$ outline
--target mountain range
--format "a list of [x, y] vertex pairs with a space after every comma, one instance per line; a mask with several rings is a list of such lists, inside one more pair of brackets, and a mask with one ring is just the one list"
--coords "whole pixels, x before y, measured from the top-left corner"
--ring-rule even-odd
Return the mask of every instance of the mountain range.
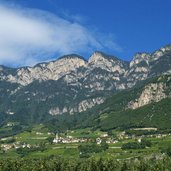
[[[166, 104], [170, 103], [171, 61], [171, 44], [151, 53], [137, 53], [130, 62], [122, 60], [114, 56], [108, 55], [102, 52], [94, 52], [91, 57], [87, 60], [80, 56], [75, 54], [68, 55], [61, 57], [56, 60], [45, 63], [40, 63], [32, 67], [11, 68], [0, 65], [0, 112], [1, 124], [11, 121], [16, 121], [26, 125], [45, 122], [49, 125], [64, 125], [68, 127], [76, 126], [80, 127], [96, 125], [104, 129], [109, 129], [121, 126], [131, 125], [136, 126], [157, 126], [157, 122], [153, 122], [153, 118], [161, 118], [159, 114], [155, 117], [157, 112], [149, 111], [153, 109], [159, 111], [162, 109], [156, 109], [154, 104], [158, 104], [156, 107], [163, 105], [165, 99]], [[169, 121], [166, 116], [162, 124]]]

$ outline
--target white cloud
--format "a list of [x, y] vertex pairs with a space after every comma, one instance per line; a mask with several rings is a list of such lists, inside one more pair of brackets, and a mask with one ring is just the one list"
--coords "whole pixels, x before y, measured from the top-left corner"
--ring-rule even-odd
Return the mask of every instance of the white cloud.
[[78, 23], [69, 21], [47, 12], [38, 10], [18, 8], [12, 8], [5, 6], [1, 4], [0, 7], [0, 64], [10, 65], [15, 66], [27, 65], [31, 65], [44, 60], [48, 60], [49, 56], [55, 53], [59, 55], [71, 53], [75, 53], [86, 52], [93, 49], [101, 49], [105, 48], [109, 46], [114, 50], [118, 50], [118, 45], [109, 38], [102, 36], [104, 38], [99, 38], [96, 33], [94, 33]]

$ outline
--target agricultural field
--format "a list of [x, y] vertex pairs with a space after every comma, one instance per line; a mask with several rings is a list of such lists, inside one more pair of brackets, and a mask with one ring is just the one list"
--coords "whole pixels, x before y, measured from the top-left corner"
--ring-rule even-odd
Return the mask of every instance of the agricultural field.
[[[156, 135], [147, 136], [142, 138], [138, 136], [129, 137], [122, 132], [124, 131], [112, 130], [109, 132], [105, 132], [98, 130], [92, 131], [90, 128], [74, 130], [69, 130], [63, 133], [59, 133], [58, 136], [62, 139], [66, 141], [66, 143], [58, 142], [60, 143], [55, 143], [52, 141], [56, 138], [56, 133], [50, 132], [47, 128], [42, 125], [35, 125], [31, 130], [27, 131], [23, 131], [15, 135], [9, 137], [1, 138], [0, 145], [1, 143], [0, 157], [1, 159], [8, 158], [38, 158], [50, 156], [56, 156], [70, 158], [96, 158], [98, 159], [102, 157], [107, 158], [111, 158], [120, 160], [127, 159], [142, 157], [153, 155], [161, 154], [162, 150], [167, 147], [171, 147], [171, 135], [169, 134], [164, 136], [160, 136], [156, 137]], [[148, 147], [143, 148], [123, 149], [124, 144], [138, 143], [138, 141], [142, 141], [139, 139], [146, 140], [152, 144]], [[98, 144], [95, 140], [100, 139], [103, 141], [106, 141], [110, 139], [115, 139], [115, 141], [108, 143], [105, 149], [101, 149], [102, 145], [101, 146], [102, 141]], [[92, 143], [94, 145], [93, 148], [97, 148], [97, 151], [91, 151], [92, 149], [87, 152], [81, 151], [81, 146], [84, 150], [87, 148], [91, 148]], [[10, 127], [4, 127], [0, 129], [0, 130], [7, 131], [13, 129]], [[87, 142], [73, 142], [80, 139], [85, 139]]]

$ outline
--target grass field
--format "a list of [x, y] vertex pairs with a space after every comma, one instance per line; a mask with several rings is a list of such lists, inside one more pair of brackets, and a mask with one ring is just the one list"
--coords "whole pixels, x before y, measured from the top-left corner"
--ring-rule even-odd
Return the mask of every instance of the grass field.
[[[12, 137], [15, 138], [17, 142], [22, 142], [27, 144], [34, 145], [42, 143], [44, 143], [45, 147], [45, 150], [41, 151], [42, 150], [33, 151], [22, 157], [27, 158], [37, 158], [50, 156], [52, 155], [57, 156], [79, 158], [80, 152], [79, 154], [78, 146], [82, 144], [87, 144], [85, 143], [81, 143], [59, 144], [50, 144], [47, 139], [49, 137], [53, 135], [48, 132], [48, 129], [43, 127], [43, 125], [37, 125], [30, 131], [25, 131], [16, 135], [16, 136]], [[148, 155], [160, 153], [162, 147], [164, 147], [171, 146], [171, 135], [169, 135], [165, 137], [155, 138], [145, 138], [148, 140], [152, 143], [152, 146], [148, 148], [142, 149], [140, 149], [122, 150], [122, 145], [129, 142], [134, 142], [138, 140], [134, 139], [122, 139], [118, 141], [119, 142], [113, 144], [109, 144], [109, 148], [105, 151], [104, 151], [97, 153], [92, 153], [90, 157], [97, 158], [103, 157], [107, 158], [111, 158], [111, 157], [116, 159], [123, 160], [121, 159], [132, 158], [141, 156], [148, 156]], [[107, 133], [98, 130], [94, 131], [90, 130], [92, 129], [86, 128], [88, 129], [84, 129], [72, 130], [66, 132], [68, 133], [62, 133], [61, 136], [71, 136], [77, 138], [90, 138], [94, 139], [102, 136]], [[22, 156], [17, 153], [16, 149], [12, 148], [12, 149], [5, 151], [0, 150], [0, 158], [15, 158], [20, 157]], [[114, 130], [112, 131], [115, 135], [119, 132]], [[5, 129], [5, 128], [1, 128], [0, 130]]]

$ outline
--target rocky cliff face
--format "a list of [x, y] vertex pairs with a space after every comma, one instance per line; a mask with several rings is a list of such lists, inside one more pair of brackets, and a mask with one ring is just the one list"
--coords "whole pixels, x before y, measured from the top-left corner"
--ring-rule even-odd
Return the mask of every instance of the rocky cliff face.
[[128, 108], [135, 109], [151, 103], [153, 102], [157, 102], [161, 101], [161, 100], [166, 98], [167, 96], [164, 91], [166, 90], [166, 84], [164, 83], [153, 83], [151, 84], [150, 84], [146, 86], [145, 87], [141, 94], [139, 98], [134, 100], [134, 101], [129, 102], [128, 107]]
[[58, 60], [47, 63], [45, 63], [39, 64], [34, 67], [29, 67], [21, 68], [17, 70], [15, 75], [10, 74], [3, 78], [4, 79], [7, 81], [14, 83], [18, 83], [22, 85], [23, 86], [25, 86], [31, 83], [35, 80], [57, 80], [63, 76], [68, 74], [72, 72], [71, 71], [75, 70], [83, 66], [87, 66], [86, 65], [87, 62], [76, 55], [68, 55], [68, 56], [61, 58]]
[[162, 76], [158, 78], [158, 80], [153, 83], [147, 84], [143, 89], [138, 98], [129, 102], [127, 107], [131, 109], [136, 109], [138, 108], [154, 102], [158, 102], [162, 100], [162, 99], [169, 98], [171, 97], [170, 91], [171, 89], [171, 77], [166, 75], [167, 76]]
[[115, 73], [116, 71], [119, 75], [123, 75], [128, 68], [127, 67], [127, 63], [123, 61], [116, 58], [117, 57], [107, 55], [101, 52], [96, 52], [89, 58], [88, 62], [89, 64], [89, 68], [93, 68], [92, 69], [96, 68], [100, 68], [109, 72]]
[[160, 75], [166, 73], [170, 73], [171, 67], [171, 46], [169, 45], [158, 50], [151, 54], [147, 53], [137, 53], [134, 57], [132, 61], [130, 62], [128, 71], [126, 73], [127, 80], [128, 84], [127, 83], [128, 87], [131, 87], [141, 80], [145, 80], [148, 78]]
[[[125, 62], [113, 56], [107, 55], [101, 52], [95, 52], [87, 61], [83, 58], [77, 55], [69, 55], [59, 58], [58, 60], [39, 64], [33, 67], [25, 67], [16, 69], [12, 69], [1, 66], [0, 69], [0, 87], [5, 92], [4, 96], [8, 97], [6, 101], [2, 104], [0, 112], [5, 113], [3, 112], [11, 111], [15, 114], [24, 110], [27, 113], [36, 113], [39, 107], [43, 106], [42, 109], [46, 114], [57, 115], [65, 113], [73, 114], [79, 112], [85, 111], [90, 108], [98, 104], [103, 103], [106, 97], [117, 91], [132, 87], [141, 81], [145, 80], [148, 78], [171, 72], [171, 46], [167, 46], [151, 54], [145, 53], [137, 53], [131, 62]], [[155, 85], [151, 85], [146, 88], [139, 99], [129, 104], [129, 108], [137, 108], [150, 102], [154, 99], [159, 100], [166, 97], [163, 93], [164, 85], [157, 86]], [[21, 106], [19, 107], [15, 107], [20, 104], [20, 105], [27, 106], [27, 110]], [[157, 94], [153, 95], [152, 89], [155, 89]], [[8, 84], [8, 88], [3, 86]]]
[[96, 105], [100, 104], [104, 102], [104, 98], [98, 97], [99, 98], [87, 99], [89, 100], [84, 100], [80, 102], [76, 106], [72, 107], [65, 107], [61, 109], [60, 107], [56, 107], [49, 110], [49, 114], [54, 115], [60, 115], [64, 113], [74, 114], [75, 113], [82, 112], [86, 111], [86, 110], [91, 108], [95, 106]]

